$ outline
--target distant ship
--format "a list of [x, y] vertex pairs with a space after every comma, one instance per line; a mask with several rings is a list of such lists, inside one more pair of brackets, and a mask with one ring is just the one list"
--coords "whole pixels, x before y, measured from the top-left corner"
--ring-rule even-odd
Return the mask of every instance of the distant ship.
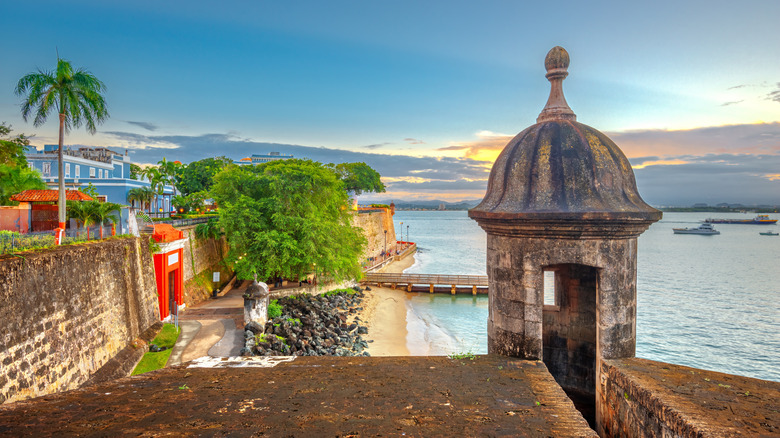
[[713, 228], [715, 227], [708, 223], [705, 223], [695, 228], [673, 228], [674, 234], [687, 234], [710, 235], [717, 235], [721, 233]]
[[744, 224], [767, 225], [771, 225], [776, 223], [779, 221], [776, 219], [770, 219], [768, 215], [758, 215], [752, 219], [729, 219], [709, 218], [704, 221], [705, 223], [716, 224]]

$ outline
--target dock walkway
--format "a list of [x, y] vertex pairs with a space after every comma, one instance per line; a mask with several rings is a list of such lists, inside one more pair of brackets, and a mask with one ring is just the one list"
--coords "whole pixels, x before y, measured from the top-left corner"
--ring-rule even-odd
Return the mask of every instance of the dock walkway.
[[368, 272], [362, 280], [363, 283], [374, 284], [379, 286], [388, 285], [395, 290], [400, 286], [405, 288], [409, 292], [413, 291], [434, 293], [435, 292], [448, 292], [454, 295], [457, 293], [486, 294], [488, 291], [488, 277], [475, 275], [448, 275], [426, 274], [408, 274], [378, 273]]

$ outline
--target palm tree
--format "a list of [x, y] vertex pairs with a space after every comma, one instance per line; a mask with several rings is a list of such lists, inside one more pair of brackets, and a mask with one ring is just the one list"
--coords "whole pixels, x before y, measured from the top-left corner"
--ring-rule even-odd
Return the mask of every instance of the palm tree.
[[154, 194], [154, 201], [155, 211], [158, 207], [158, 197], [164, 193], [164, 189], [165, 185], [168, 181], [167, 175], [162, 172], [157, 168], [152, 166], [144, 169], [143, 172], [144, 176], [149, 180], [151, 190]]
[[74, 127], [78, 128], [84, 123], [89, 133], [94, 135], [97, 124], [101, 123], [109, 116], [103, 95], [106, 86], [89, 72], [83, 69], [74, 69], [69, 61], [58, 58], [56, 71], [39, 70], [24, 76], [16, 84], [15, 93], [20, 96], [24, 95], [22, 106], [22, 115], [25, 122], [34, 113], [34, 126], [40, 126], [44, 124], [53, 107], [57, 109], [59, 116], [58, 180], [59, 193], [58, 204], [60, 229], [65, 227], [66, 213], [63, 161], [63, 152], [64, 134]]
[[173, 189], [173, 195], [176, 196], [177, 195], [175, 182], [176, 182], [176, 177], [182, 165], [180, 162], [176, 161], [170, 162], [164, 156], [158, 163], [158, 167], [159, 171], [167, 177], [167, 182], [172, 185]]
[[117, 221], [117, 217], [112, 213], [121, 211], [121, 205], [109, 202], [93, 202], [89, 207], [95, 220], [99, 225], [100, 238], [103, 239], [103, 226], [106, 222], [110, 223], [114, 223]]
[[145, 209], [154, 197], [154, 191], [149, 187], [144, 187], [140, 188], [135, 188], [128, 191], [127, 200], [133, 204], [133, 207], [135, 207], [135, 201], [139, 202], [141, 210]]
[[95, 218], [93, 210], [89, 202], [96, 202], [94, 201], [68, 201], [67, 206], [68, 218], [75, 219], [78, 221], [83, 223], [86, 229], [88, 241], [90, 237], [89, 230], [89, 226], [95, 222]]
[[144, 188], [134, 188], [129, 190], [127, 194], [127, 200], [134, 209], [137, 201], [140, 205], [141, 210], [145, 207], [146, 202], [151, 195], [151, 193]]

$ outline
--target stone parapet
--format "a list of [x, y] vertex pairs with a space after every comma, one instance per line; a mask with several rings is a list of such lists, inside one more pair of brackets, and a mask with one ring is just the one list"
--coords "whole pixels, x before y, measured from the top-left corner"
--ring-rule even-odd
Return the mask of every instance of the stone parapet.
[[598, 428], [602, 437], [759, 437], [780, 436], [780, 383], [727, 374], [636, 358], [604, 360], [601, 364], [600, 395], [597, 401], [600, 412]]
[[8, 402], [75, 388], [81, 384], [149, 327], [159, 321], [155, 279], [148, 241], [140, 238], [124, 238], [77, 245], [70, 245], [0, 257], [0, 374], [0, 402]]

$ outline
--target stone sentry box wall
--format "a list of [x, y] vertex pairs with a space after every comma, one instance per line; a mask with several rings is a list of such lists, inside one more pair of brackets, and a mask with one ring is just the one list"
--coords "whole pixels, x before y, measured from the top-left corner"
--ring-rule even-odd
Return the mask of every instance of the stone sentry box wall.
[[[662, 216], [661, 212], [647, 205], [639, 196], [631, 165], [613, 141], [592, 127], [579, 123], [563, 97], [562, 81], [568, 75], [569, 55], [562, 47], [554, 47], [545, 58], [546, 76], [551, 83], [550, 97], [535, 124], [521, 132], [507, 144], [492, 168], [485, 197], [469, 214], [487, 232], [487, 270], [489, 282], [488, 350], [492, 353], [544, 361], [551, 373], [589, 420], [601, 431], [598, 422], [599, 360], [634, 356], [636, 337], [636, 263], [637, 237]], [[544, 306], [544, 270], [556, 272], [556, 306]]]
[[65, 390], [76, 388], [141, 333], [159, 320], [155, 279], [148, 241], [137, 238], [127, 238], [50, 249], [0, 257], [0, 398], [0, 402], [8, 402]]

